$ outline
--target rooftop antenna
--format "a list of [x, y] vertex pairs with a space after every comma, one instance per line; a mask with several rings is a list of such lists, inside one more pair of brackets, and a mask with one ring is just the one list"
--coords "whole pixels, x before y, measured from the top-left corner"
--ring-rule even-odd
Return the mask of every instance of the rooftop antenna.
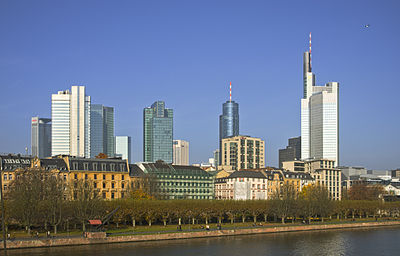
[[311, 71], [311, 31], [309, 34], [309, 47], [310, 61], [310, 73]]
[[232, 85], [230, 81], [230, 103], [232, 100]]

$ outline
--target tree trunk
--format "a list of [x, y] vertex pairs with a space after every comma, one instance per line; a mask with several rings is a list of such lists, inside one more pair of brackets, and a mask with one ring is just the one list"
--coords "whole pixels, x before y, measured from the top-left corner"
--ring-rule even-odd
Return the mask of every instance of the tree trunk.
[[57, 234], [57, 225], [54, 225], [54, 234]]
[[267, 216], [269, 215], [265, 214], [264, 215], [264, 222], [267, 223]]
[[323, 224], [324, 220], [324, 217], [321, 217], [321, 221]]
[[178, 225], [181, 226], [181, 218], [179, 218], [178, 221]]
[[219, 217], [218, 216], [218, 221], [220, 225], [221, 223], [221, 219], [223, 218]]
[[164, 226], [166, 226], [166, 220], [165, 219], [163, 220]]
[[246, 216], [242, 215], [242, 223], [245, 223], [245, 217]]
[[255, 215], [253, 215], [253, 222], [256, 223], [257, 221], [257, 216]]
[[116, 222], [116, 228], [119, 228], [119, 222]]
[[82, 227], [84, 233], [86, 230], [85, 223], [86, 222], [82, 221]]
[[136, 221], [135, 218], [132, 218], [132, 226], [134, 229], [136, 225]]
[[152, 224], [152, 223], [151, 219], [149, 219], [148, 224], [150, 227]]
[[205, 222], [206, 220], [206, 225], [208, 225], [208, 217], [206, 217]]
[[195, 218], [192, 218], [192, 225], [195, 225]]
[[282, 215], [281, 220], [282, 224], [285, 224], [285, 217], [283, 216]]

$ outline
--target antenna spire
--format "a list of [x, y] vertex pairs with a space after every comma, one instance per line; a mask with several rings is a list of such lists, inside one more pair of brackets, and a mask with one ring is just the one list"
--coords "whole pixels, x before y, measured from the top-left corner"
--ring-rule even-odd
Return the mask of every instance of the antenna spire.
[[230, 103], [232, 100], [232, 84], [230, 81]]
[[311, 31], [309, 34], [309, 47], [310, 61], [310, 72], [311, 70], [311, 44], [312, 46], [311, 41]]

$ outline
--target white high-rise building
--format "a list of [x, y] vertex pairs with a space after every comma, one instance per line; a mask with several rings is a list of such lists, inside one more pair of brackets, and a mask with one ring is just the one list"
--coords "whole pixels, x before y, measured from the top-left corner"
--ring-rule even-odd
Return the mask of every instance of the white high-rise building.
[[301, 156], [303, 160], [316, 159], [327, 159], [335, 161], [336, 167], [339, 163], [339, 83], [335, 82], [330, 82], [322, 86], [315, 86], [315, 76], [311, 69], [311, 33], [310, 35], [310, 52], [305, 52], [303, 58], [303, 92], [304, 94], [301, 100]]
[[182, 140], [173, 140], [173, 164], [178, 165], [189, 165], [189, 142]]
[[85, 94], [85, 86], [72, 86], [71, 90], [61, 91], [52, 95], [52, 155], [66, 154], [67, 155], [83, 157], [90, 157], [90, 97]]
[[126, 158], [128, 161], [128, 163], [131, 163], [131, 137], [129, 136], [115, 136], [115, 156], [120, 157], [125, 160]]

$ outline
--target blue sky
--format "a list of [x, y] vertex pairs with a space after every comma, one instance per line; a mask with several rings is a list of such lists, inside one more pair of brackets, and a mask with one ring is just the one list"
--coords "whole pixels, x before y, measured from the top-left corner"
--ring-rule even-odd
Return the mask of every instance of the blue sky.
[[302, 95], [302, 52], [308, 49], [308, 33], [312, 32], [313, 70], [316, 74], [316, 82], [320, 85], [333, 80], [340, 83], [340, 156], [342, 165], [360, 165], [372, 169], [392, 169], [400, 167], [399, 67], [400, 23], [400, 1], [39, 1], [0, 1], [0, 96], [0, 152], [24, 152], [25, 147], [30, 145], [30, 118], [35, 115], [51, 117], [51, 94], [74, 85], [85, 85], [93, 102], [115, 107], [115, 134], [132, 136], [134, 161], [142, 161], [142, 109], [157, 100], [164, 100], [167, 107], [174, 109], [174, 138], [188, 140], [190, 144], [190, 163], [206, 162], [218, 145], [218, 118], [222, 110], [222, 103], [229, 98], [229, 81], [233, 81], [233, 99], [240, 104], [240, 133], [260, 137], [266, 141], [266, 157], [268, 166], [277, 166], [278, 149], [286, 146], [288, 137], [300, 136], [300, 99]]

